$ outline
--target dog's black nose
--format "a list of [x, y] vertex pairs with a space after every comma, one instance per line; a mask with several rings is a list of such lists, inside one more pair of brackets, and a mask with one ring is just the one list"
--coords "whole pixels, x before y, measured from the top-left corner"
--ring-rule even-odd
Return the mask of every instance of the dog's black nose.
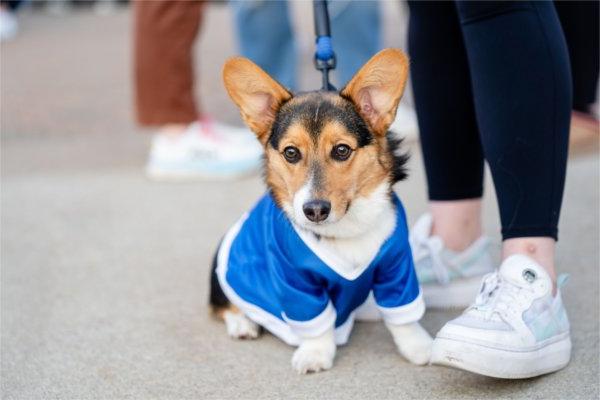
[[311, 200], [303, 205], [303, 211], [305, 215], [310, 221], [318, 223], [324, 221], [328, 216], [330, 212], [331, 208], [331, 202], [324, 200]]

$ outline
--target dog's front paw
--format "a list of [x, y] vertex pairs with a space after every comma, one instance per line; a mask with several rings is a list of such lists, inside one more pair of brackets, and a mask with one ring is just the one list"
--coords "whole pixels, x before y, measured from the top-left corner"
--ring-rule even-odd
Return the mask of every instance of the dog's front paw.
[[292, 359], [292, 366], [298, 373], [303, 374], [311, 372], [317, 372], [330, 369], [332, 367], [335, 354], [335, 345], [332, 350], [330, 346], [326, 347], [322, 346], [313, 346], [302, 344], [294, 353]]
[[424, 339], [417, 341], [411, 341], [408, 343], [403, 343], [397, 344], [398, 349], [401, 354], [410, 362], [417, 365], [424, 365], [430, 362], [432, 342], [431, 338]]
[[225, 321], [228, 335], [233, 338], [238, 339], [257, 339], [260, 333], [260, 326], [246, 317], [244, 314], [237, 312], [226, 311], [223, 316]]
[[430, 362], [431, 350], [433, 341], [429, 334], [417, 323], [411, 323], [413, 324], [399, 325], [388, 325], [400, 354], [406, 358], [410, 362], [417, 365], [424, 365]]

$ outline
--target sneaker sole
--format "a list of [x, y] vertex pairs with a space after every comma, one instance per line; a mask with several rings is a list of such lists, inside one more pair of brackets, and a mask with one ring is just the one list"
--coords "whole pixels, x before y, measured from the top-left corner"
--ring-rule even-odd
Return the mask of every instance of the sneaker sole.
[[426, 307], [432, 309], [441, 309], [464, 308], [468, 307], [474, 300], [480, 288], [481, 282], [483, 275], [469, 278], [459, 278], [451, 281], [451, 283], [445, 286], [434, 284], [428, 285], [426, 284], [421, 286]]
[[571, 341], [569, 336], [560, 340], [535, 350], [523, 352], [496, 349], [476, 344], [443, 338], [436, 338], [433, 345], [431, 359], [431, 364], [447, 366], [472, 372], [478, 374], [496, 378], [511, 379], [523, 379], [542, 375], [562, 369], [569, 363], [571, 351]]

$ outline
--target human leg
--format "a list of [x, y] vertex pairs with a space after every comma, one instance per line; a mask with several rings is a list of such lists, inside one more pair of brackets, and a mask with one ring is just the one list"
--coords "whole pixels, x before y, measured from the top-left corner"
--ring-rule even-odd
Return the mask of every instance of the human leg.
[[329, 12], [331, 20], [331, 31], [333, 44], [336, 55], [337, 65], [335, 72], [337, 83], [336, 87], [340, 88], [344, 86], [365, 63], [376, 53], [381, 49], [380, 6], [378, 1], [337, 1], [329, 3]]
[[468, 56], [471, 74], [476, 114], [485, 156], [489, 164], [496, 189], [505, 244], [504, 254], [508, 256], [520, 249], [544, 266], [551, 276], [555, 276], [553, 255], [554, 249], [545, 238], [556, 239], [565, 178], [571, 98], [569, 60], [561, 28], [552, 4], [548, 2], [494, 3], [458, 2], [457, 6]]
[[432, 362], [501, 378], [526, 378], [540, 375], [561, 369], [569, 363], [571, 348], [568, 318], [556, 286], [560, 287], [562, 279], [557, 279], [554, 268], [554, 251], [565, 173], [571, 94], [568, 58], [561, 29], [552, 4], [547, 2], [456, 2], [469, 61], [476, 113], [485, 155], [490, 165], [497, 194], [502, 225], [504, 259], [497, 272], [486, 275], [474, 303], [459, 317], [449, 322], [438, 333], [432, 350]]
[[573, 96], [573, 109], [583, 113], [590, 113], [589, 107], [596, 101], [600, 56], [600, 40], [598, 36], [600, 6], [597, 1], [555, 1], [554, 4], [565, 35], [568, 48], [572, 72]]
[[201, 23], [204, 3], [197, 1], [135, 1], [134, 58], [134, 79], [136, 114], [138, 123], [144, 126], [157, 126], [158, 132], [154, 135], [146, 170], [147, 175], [153, 179], [170, 180], [205, 178], [234, 178], [254, 171], [260, 166], [261, 148], [249, 132], [213, 121], [200, 113], [194, 94], [193, 45]]
[[194, 1], [142, 1], [134, 3], [134, 80], [136, 115], [139, 123], [148, 126], [180, 125], [182, 130], [189, 124], [198, 119], [199, 111], [194, 96], [193, 44], [201, 24], [203, 3]]
[[284, 86], [293, 89], [297, 89], [297, 51], [293, 36], [292, 29], [289, 17], [288, 5], [286, 1], [243, 0], [245, 1], [230, 1], [233, 11], [238, 44], [242, 55], [250, 59], [271, 75]]
[[445, 2], [435, 4], [410, 1], [409, 50], [411, 57], [411, 73], [426, 173], [431, 211], [433, 215], [433, 234], [441, 237], [449, 248], [456, 251], [462, 251], [481, 235], [480, 211], [481, 207], [480, 201], [483, 191], [483, 157], [473, 105], [469, 69], [461, 32], [453, 4]]
[[493, 269], [487, 238], [482, 237], [481, 218], [481, 198], [483, 191], [483, 158], [474, 109], [468, 63], [456, 10], [452, 3], [410, 1], [409, 47], [413, 88], [428, 188], [430, 214], [421, 217], [411, 232], [411, 241], [416, 268], [424, 291], [425, 301], [428, 307], [466, 307], [476, 294], [482, 276]]

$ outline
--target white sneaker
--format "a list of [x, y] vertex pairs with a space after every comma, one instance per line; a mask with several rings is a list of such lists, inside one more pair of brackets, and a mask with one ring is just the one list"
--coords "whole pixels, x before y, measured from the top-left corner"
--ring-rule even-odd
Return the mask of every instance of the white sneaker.
[[17, 35], [18, 29], [18, 22], [14, 12], [8, 10], [2, 7], [0, 9], [0, 41], [4, 41], [12, 39]]
[[389, 129], [391, 131], [395, 133], [400, 137], [405, 138], [409, 141], [414, 141], [419, 139], [419, 131], [416, 114], [414, 109], [401, 103], [397, 109], [395, 118]]
[[[566, 366], [570, 360], [571, 346], [568, 317], [561, 301], [560, 290], [553, 298], [551, 279], [543, 268], [533, 260], [523, 255], [513, 255], [505, 260], [498, 271], [490, 274], [485, 277], [475, 303], [459, 317], [447, 323], [438, 333], [433, 345], [431, 363], [450, 366], [493, 377], [517, 379], [537, 376], [558, 370]], [[559, 288], [565, 282], [566, 274], [559, 277]]]
[[190, 124], [184, 133], [180, 135], [156, 135], [153, 139], [149, 158], [146, 169], [147, 174], [150, 178], [158, 180], [182, 180], [199, 178], [206, 179], [235, 179], [256, 172], [261, 165], [263, 150], [255, 136], [247, 129], [237, 128], [211, 121], [204, 120]]
[[479, 290], [481, 280], [484, 275], [494, 270], [494, 264], [489, 250], [490, 242], [488, 238], [483, 236], [478, 239], [468, 248], [462, 252], [458, 253], [445, 248], [443, 240], [437, 236], [431, 236], [432, 224], [432, 218], [430, 214], [423, 214], [410, 231], [410, 242], [417, 274], [422, 290], [424, 300], [427, 308], [464, 308], [470, 305]]

